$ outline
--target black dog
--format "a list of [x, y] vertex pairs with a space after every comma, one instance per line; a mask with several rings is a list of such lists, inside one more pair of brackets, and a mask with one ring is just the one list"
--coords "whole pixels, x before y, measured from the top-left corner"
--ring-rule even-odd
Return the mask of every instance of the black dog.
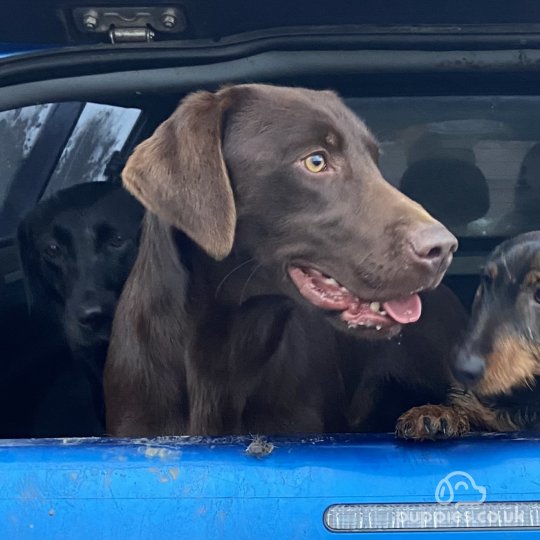
[[19, 225], [18, 238], [21, 262], [26, 282], [33, 333], [32, 344], [36, 373], [21, 376], [25, 379], [32, 378], [41, 389], [33, 434], [42, 436], [97, 435], [103, 432], [102, 373], [114, 310], [125, 281], [136, 257], [140, 224], [143, 213], [141, 205], [119, 185], [111, 182], [95, 182], [77, 185], [59, 192], [36, 207]]
[[[396, 394], [393, 388], [380, 397], [376, 382], [434, 388], [439, 384], [447, 341], [456, 334], [451, 324], [438, 322], [434, 333], [403, 337], [403, 346], [388, 341], [420, 318], [422, 306], [418, 292], [437, 287], [457, 245], [456, 239], [424, 210], [384, 181], [377, 166], [378, 145], [366, 127], [334, 93], [261, 85], [241, 85], [212, 93], [200, 92], [188, 96], [173, 115], [133, 152], [123, 172], [124, 184], [148, 207], [139, 254], [116, 312], [104, 379], [108, 433], [117, 436], [143, 436], [190, 433], [199, 434], [322, 432], [343, 429], [342, 416], [353, 417], [355, 430], [366, 424], [365, 411], [386, 410]], [[429, 329], [437, 319], [435, 311], [451, 312], [453, 304], [429, 307], [422, 319]], [[367, 367], [358, 379], [348, 376], [346, 357], [353, 364]], [[350, 411], [345, 403], [349, 397], [355, 401]], [[378, 346], [354, 347], [360, 342]]]
[[455, 389], [449, 397], [446, 405], [418, 407], [405, 414], [398, 423], [398, 435], [414, 439], [447, 438], [462, 435], [471, 430], [500, 432], [540, 428], [540, 390], [537, 385], [540, 374], [540, 230], [523, 234], [504, 242], [494, 250], [488, 259], [476, 294], [470, 326], [465, 340], [457, 355], [453, 371], [458, 382], [462, 384], [465, 390]]

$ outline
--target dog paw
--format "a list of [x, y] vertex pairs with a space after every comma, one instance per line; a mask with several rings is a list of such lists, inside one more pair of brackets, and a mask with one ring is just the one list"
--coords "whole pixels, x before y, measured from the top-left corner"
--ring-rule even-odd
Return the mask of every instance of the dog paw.
[[418, 407], [412, 408], [401, 416], [397, 421], [395, 433], [397, 438], [416, 440], [436, 440], [454, 438], [459, 437], [470, 431], [470, 424], [467, 416], [451, 407], [435, 405], [425, 405]]

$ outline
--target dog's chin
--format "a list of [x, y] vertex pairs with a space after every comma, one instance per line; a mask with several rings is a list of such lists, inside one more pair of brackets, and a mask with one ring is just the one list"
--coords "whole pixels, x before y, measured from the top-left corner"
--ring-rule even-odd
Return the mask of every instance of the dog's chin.
[[341, 313], [329, 312], [325, 312], [324, 314], [329, 323], [338, 331], [356, 338], [368, 340], [372, 341], [377, 340], [390, 340], [398, 337], [401, 333], [403, 325], [397, 323], [384, 325], [380, 324], [371, 327], [358, 325], [357, 326], [345, 324], [341, 317]]
[[92, 349], [106, 346], [108, 342], [110, 334], [110, 328], [93, 329], [84, 327], [80, 327], [68, 334], [68, 339], [70, 347], [72, 351], [81, 351], [87, 349]]
[[422, 305], [420, 298], [417, 293], [407, 293], [394, 297], [389, 296], [385, 299], [384, 290], [377, 290], [376, 295], [380, 300], [361, 298], [339, 283], [335, 278], [309, 267], [290, 266], [288, 270], [289, 277], [299, 294], [312, 305], [324, 311], [332, 325], [339, 330], [366, 339], [390, 339], [398, 335], [404, 325], [416, 322], [421, 317]]

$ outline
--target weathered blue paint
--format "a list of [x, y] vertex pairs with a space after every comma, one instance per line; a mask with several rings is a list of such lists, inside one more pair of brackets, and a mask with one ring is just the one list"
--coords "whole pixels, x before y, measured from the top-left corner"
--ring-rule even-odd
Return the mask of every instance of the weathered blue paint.
[[[0, 539], [153, 539], [277, 539], [281, 540], [331, 538], [337, 536], [324, 528], [322, 515], [329, 505], [338, 503], [411, 502], [435, 502], [435, 490], [440, 480], [453, 471], [466, 471], [479, 485], [487, 487], [487, 501], [540, 501], [540, 439], [492, 436], [445, 443], [408, 444], [395, 442], [390, 436], [338, 436], [288, 440], [271, 438], [272, 451], [261, 458], [245, 453], [251, 439], [237, 438], [218, 439], [98, 440], [0, 441]], [[444, 535], [450, 538], [517, 538], [517, 532], [420, 533], [425, 540]], [[383, 540], [397, 535], [390, 533], [355, 534], [344, 533], [345, 537]], [[418, 533], [398, 533], [399, 537], [414, 538]], [[540, 532], [518, 533], [538, 537]]]

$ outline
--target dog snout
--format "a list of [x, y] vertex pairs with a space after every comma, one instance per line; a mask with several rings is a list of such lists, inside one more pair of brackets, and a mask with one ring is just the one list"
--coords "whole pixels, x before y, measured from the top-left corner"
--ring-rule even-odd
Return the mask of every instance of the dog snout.
[[82, 305], [79, 311], [78, 319], [80, 324], [87, 327], [94, 329], [100, 327], [105, 321], [107, 319], [105, 310], [103, 306], [97, 303], [90, 303]]
[[453, 368], [454, 375], [458, 381], [467, 387], [471, 387], [479, 381], [485, 372], [485, 360], [479, 356], [462, 350], [458, 355]]
[[453, 234], [445, 228], [442, 224], [437, 222], [420, 226], [408, 235], [410, 251], [410, 255], [414, 262], [425, 267], [430, 271], [435, 273], [445, 270], [452, 254], [456, 251], [458, 244], [457, 240]]

